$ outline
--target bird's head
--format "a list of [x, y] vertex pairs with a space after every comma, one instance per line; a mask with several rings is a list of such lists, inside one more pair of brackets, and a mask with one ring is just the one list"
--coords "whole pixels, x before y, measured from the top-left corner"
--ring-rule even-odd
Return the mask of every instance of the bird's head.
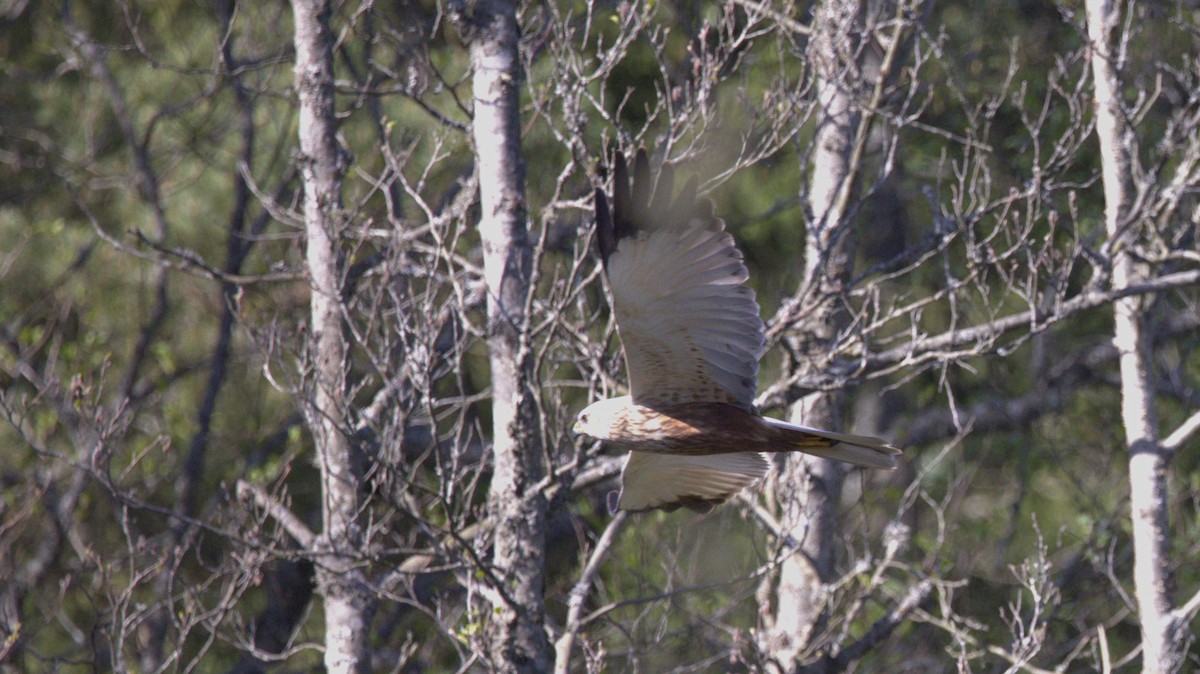
[[618, 415], [631, 404], [629, 396], [624, 396], [618, 398], [603, 400], [591, 404], [578, 414], [572, 430], [576, 434], [585, 435], [596, 440], [607, 440], [611, 439], [613, 424]]

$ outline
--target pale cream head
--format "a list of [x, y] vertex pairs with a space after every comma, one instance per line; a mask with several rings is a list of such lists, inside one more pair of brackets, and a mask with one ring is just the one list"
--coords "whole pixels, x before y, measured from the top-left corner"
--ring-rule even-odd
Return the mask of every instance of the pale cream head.
[[609, 440], [612, 436], [611, 428], [617, 415], [632, 404], [630, 396], [623, 396], [617, 398], [602, 400], [593, 403], [580, 412], [573, 427], [573, 432], [600, 440]]

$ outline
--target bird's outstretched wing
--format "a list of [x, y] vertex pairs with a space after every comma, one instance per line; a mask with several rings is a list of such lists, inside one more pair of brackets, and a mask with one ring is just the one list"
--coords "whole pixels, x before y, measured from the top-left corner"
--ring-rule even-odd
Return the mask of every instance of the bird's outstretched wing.
[[697, 199], [694, 178], [673, 199], [673, 170], [664, 166], [655, 186], [645, 151], [638, 151], [631, 176], [623, 155], [617, 154], [614, 164], [614, 191], [611, 211], [605, 194], [597, 189], [596, 208], [599, 246], [613, 296], [617, 324], [624, 348], [631, 395], [635, 403], [651, 406], [698, 402], [728, 403], [749, 410], [756, 391], [757, 364], [764, 345], [764, 329], [753, 290], [743, 285], [749, 276], [741, 255], [721, 220], [713, 216], [711, 202]]
[[682, 506], [695, 511], [706, 512], [766, 475], [769, 465], [761, 454], [754, 452], [700, 455], [674, 455], [632, 451], [628, 455], [622, 474], [622, 487], [614, 509], [640, 511], [658, 508], [670, 511]]

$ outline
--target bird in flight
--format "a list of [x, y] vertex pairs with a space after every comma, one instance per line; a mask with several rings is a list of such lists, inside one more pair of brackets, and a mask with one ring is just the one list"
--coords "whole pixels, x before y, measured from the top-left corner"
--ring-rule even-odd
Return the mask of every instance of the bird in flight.
[[766, 475], [769, 466], [763, 452], [800, 452], [872, 468], [895, 469], [900, 450], [881, 440], [803, 427], [761, 416], [753, 406], [759, 358], [765, 346], [764, 326], [741, 253], [708, 199], [698, 199], [695, 177], [672, 199], [674, 172], [668, 165], [661, 169], [655, 186], [645, 150], [638, 151], [631, 173], [621, 152], [615, 156], [612, 206], [601, 188], [595, 194], [598, 248], [610, 287], [618, 331], [624, 347], [630, 395], [593, 403], [578, 414], [574, 431], [629, 452], [622, 472], [620, 493], [610, 508], [630, 511], [687, 508], [704, 513]]

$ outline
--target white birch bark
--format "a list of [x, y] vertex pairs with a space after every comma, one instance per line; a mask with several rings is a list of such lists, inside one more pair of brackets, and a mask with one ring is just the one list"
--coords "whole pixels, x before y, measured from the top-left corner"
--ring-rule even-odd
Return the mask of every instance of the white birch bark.
[[515, 2], [511, 0], [483, 0], [475, 4], [463, 31], [469, 35], [473, 78], [473, 135], [479, 168], [481, 213], [480, 231], [484, 252], [484, 270], [488, 296], [488, 340], [492, 390], [494, 467], [489, 496], [490, 512], [496, 523], [492, 569], [503, 585], [492, 594], [497, 605], [489, 634], [493, 672], [548, 672], [553, 661], [543, 619], [545, 500], [535, 489], [542, 475], [542, 453], [534, 395], [532, 354], [527, 342], [526, 304], [531, 282], [533, 251], [526, 224], [525, 169], [519, 134], [519, 90], [521, 75]]
[[[815, 9], [810, 51], [818, 76], [818, 113], [809, 186], [810, 221], [807, 228], [805, 246], [804, 294], [819, 303], [810, 313], [797, 347], [802, 358], [805, 350], [821, 350], [821, 344], [836, 337], [840, 318], [837, 304], [831, 300], [838, 296], [850, 273], [853, 247], [845, 212], [854, 182], [853, 152], [859, 121], [850, 89], [858, 80], [853, 40], [859, 33], [860, 3], [854, 0], [828, 0]], [[782, 511], [781, 524], [798, 547], [785, 558], [780, 568], [775, 609], [768, 632], [767, 653], [781, 671], [792, 671], [823, 621], [827, 585], [835, 575], [839, 503], [846, 469], [838, 462], [795, 454], [787, 456], [774, 488]], [[796, 402], [791, 409], [792, 422], [836, 430], [842, 426], [842, 396], [835, 393], [814, 393]]]
[[[1131, 512], [1134, 548], [1134, 582], [1142, 635], [1143, 671], [1156, 673], [1177, 672], [1185, 655], [1186, 641], [1171, 606], [1168, 549], [1167, 453], [1160, 444], [1153, 389], [1149, 336], [1143, 328], [1143, 299], [1132, 295], [1114, 302], [1114, 343], [1119, 353], [1123, 423], [1129, 456]], [[1088, 0], [1086, 7], [1094, 85], [1097, 136], [1101, 150], [1106, 229], [1112, 254], [1112, 287], [1116, 292], [1140, 281], [1142, 275], [1134, 258], [1127, 253], [1131, 242], [1132, 164], [1134, 160], [1134, 140], [1120, 99], [1119, 62], [1116, 37], [1120, 19], [1119, 5], [1111, 0]]]
[[336, 249], [340, 230], [340, 195], [344, 168], [339, 159], [334, 106], [332, 36], [329, 27], [330, 6], [328, 0], [294, 0], [296, 65], [295, 70], [299, 107], [299, 137], [305, 198], [304, 209], [307, 266], [311, 289], [311, 349], [312, 387], [307, 414], [321, 474], [323, 534], [317, 542], [318, 590], [324, 600], [325, 634], [325, 667], [329, 673], [370, 672], [368, 628], [375, 601], [361, 569], [352, 563], [364, 540], [359, 522], [358, 478], [353, 467], [350, 441], [344, 431], [346, 414], [346, 345], [343, 332], [340, 298], [341, 272]]

